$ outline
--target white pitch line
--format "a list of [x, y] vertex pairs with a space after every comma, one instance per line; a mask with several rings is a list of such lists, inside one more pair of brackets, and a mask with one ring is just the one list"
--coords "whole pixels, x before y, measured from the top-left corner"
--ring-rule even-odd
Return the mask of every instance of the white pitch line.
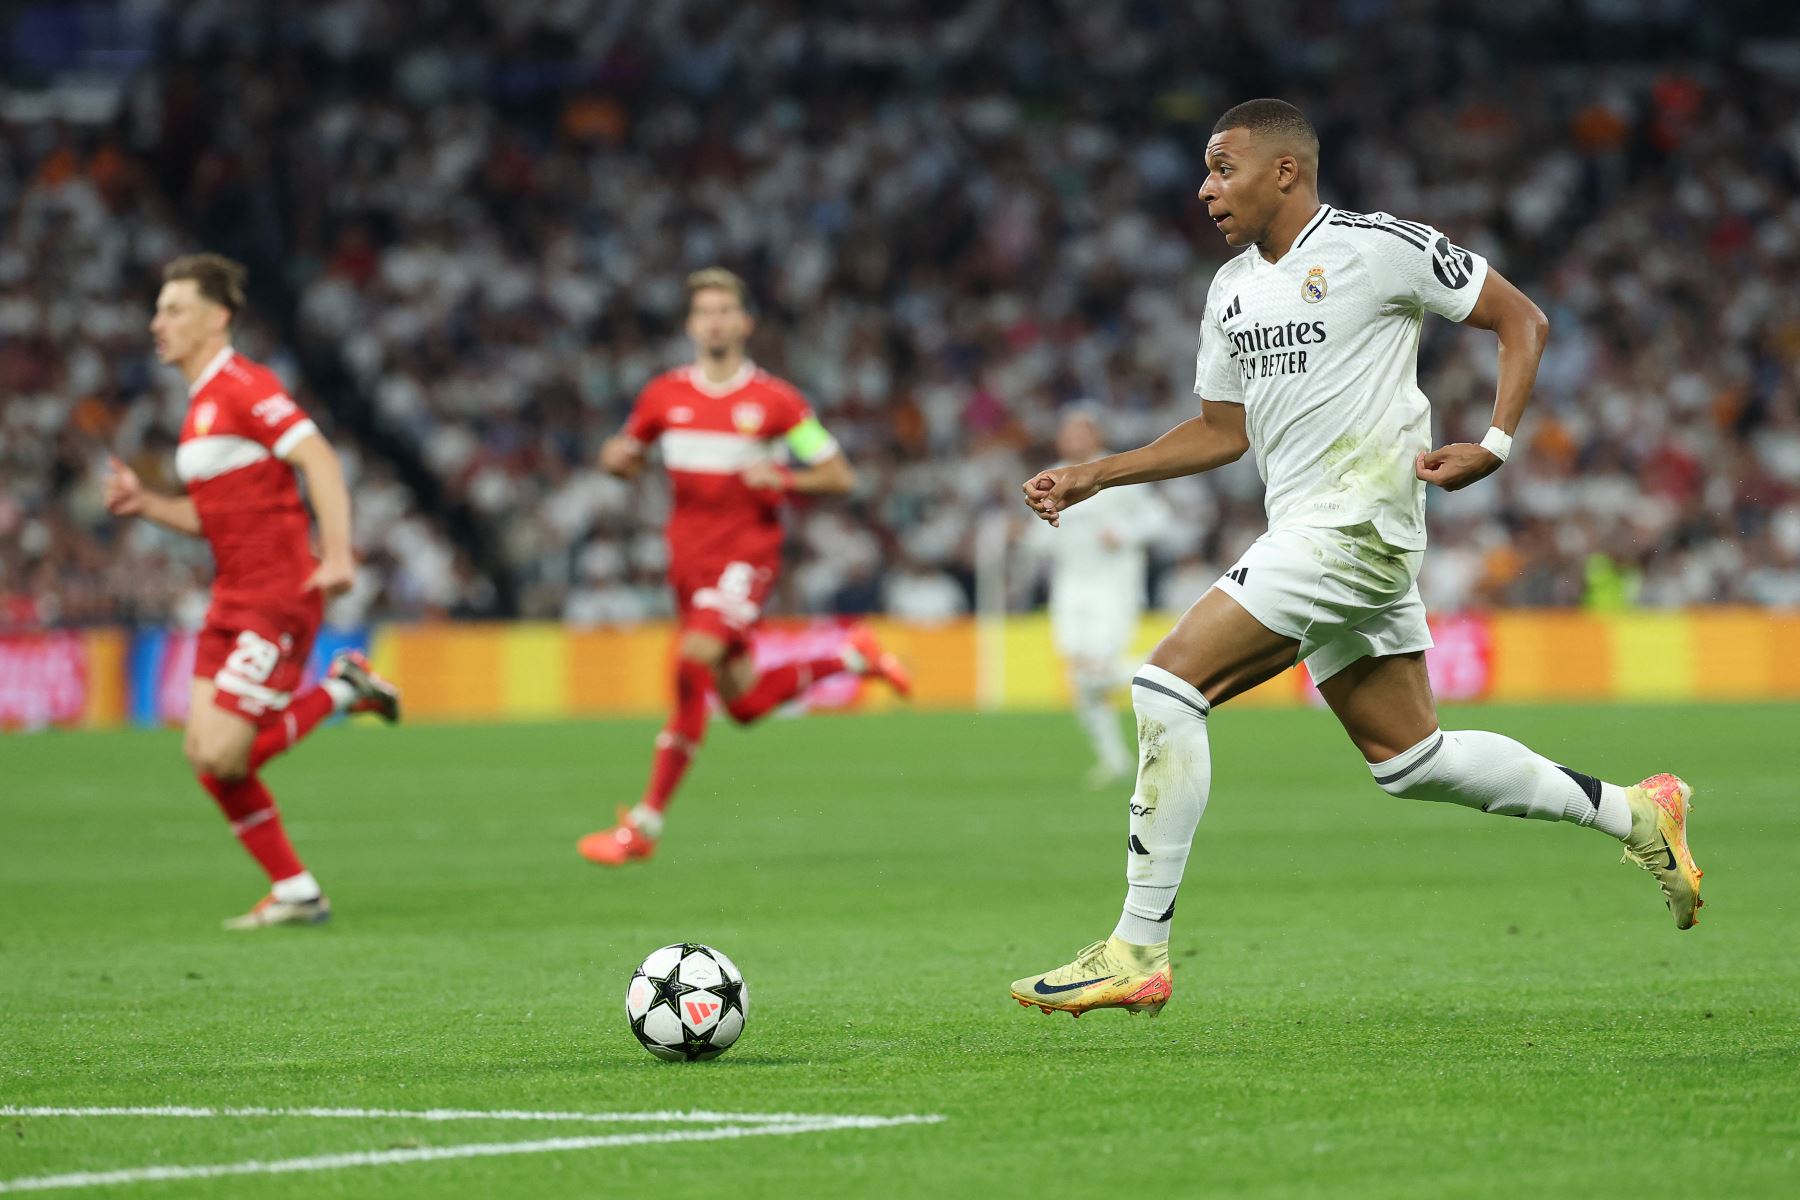
[[183, 1166], [163, 1166], [18, 1178], [0, 1181], [0, 1193], [37, 1191], [226, 1176], [306, 1172], [469, 1158], [519, 1155], [641, 1145], [696, 1142], [936, 1123], [944, 1119], [936, 1115], [905, 1115], [893, 1117], [842, 1116], [749, 1125], [724, 1125], [717, 1128], [546, 1139], [536, 1141], [468, 1144], [437, 1147], [323, 1155], [281, 1160]]
[[116, 1106], [83, 1107], [0, 1105], [0, 1117], [101, 1117], [391, 1119], [419, 1120], [429, 1122], [472, 1121], [510, 1121], [612, 1123], [708, 1123], [773, 1124], [834, 1119], [843, 1114], [765, 1113], [740, 1113], [691, 1110], [572, 1112], [442, 1109], [413, 1110], [319, 1107], [284, 1107]]

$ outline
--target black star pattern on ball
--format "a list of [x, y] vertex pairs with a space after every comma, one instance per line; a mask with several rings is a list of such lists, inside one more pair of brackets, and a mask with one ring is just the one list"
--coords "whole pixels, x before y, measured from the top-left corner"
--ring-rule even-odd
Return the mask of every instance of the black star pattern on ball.
[[723, 1005], [722, 1012], [728, 1012], [735, 1008], [743, 1012], [743, 981], [722, 976], [722, 981], [710, 989], [720, 997]]
[[679, 980], [679, 961], [664, 977], [646, 975], [645, 979], [651, 984], [655, 991], [655, 995], [646, 1009], [646, 1014], [658, 1004], [665, 1004], [679, 1016], [680, 1012], [679, 1001], [681, 997], [698, 989]]

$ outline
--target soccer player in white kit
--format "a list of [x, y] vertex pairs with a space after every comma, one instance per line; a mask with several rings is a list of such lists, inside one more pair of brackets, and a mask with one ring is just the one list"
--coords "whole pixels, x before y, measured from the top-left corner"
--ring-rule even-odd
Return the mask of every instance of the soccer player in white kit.
[[[1044, 525], [1032, 548], [1049, 561], [1050, 589], [1049, 607], [1054, 645], [1065, 666], [1079, 722], [1090, 739], [1097, 761], [1088, 781], [1095, 787], [1127, 777], [1132, 765], [1111, 694], [1129, 678], [1123, 660], [1143, 610], [1149, 545], [1169, 526], [1169, 510], [1150, 488], [1107, 490], [1060, 522], [1056, 532]], [[1106, 448], [1095, 414], [1079, 407], [1063, 420], [1057, 436], [1057, 452], [1064, 462], [1085, 462], [1099, 456]]]
[[[1183, 616], [1132, 680], [1139, 744], [1138, 782], [1130, 803], [1126, 900], [1114, 933], [1054, 970], [1013, 982], [1013, 998], [1048, 1012], [1115, 1008], [1156, 1013], [1172, 994], [1168, 936], [1179, 886], [1211, 783], [1207, 717], [1214, 707], [1303, 660], [1381, 789], [1399, 797], [1447, 802], [1492, 814], [1592, 825], [1624, 843], [1626, 857], [1655, 876], [1679, 930], [1695, 924], [1701, 877], [1685, 839], [1691, 788], [1674, 775], [1655, 775], [1627, 789], [1564, 767], [1497, 733], [1441, 730], [1422, 652], [1432, 644], [1415, 581], [1425, 545], [1425, 484], [1457, 491], [1502, 468], [1530, 394], [1549, 327], [1540, 309], [1484, 261], [1431, 227], [1381, 214], [1353, 214], [1318, 202], [1318, 139], [1303, 114], [1283, 101], [1264, 99], [1237, 105], [1218, 121], [1206, 148], [1207, 175], [1198, 197], [1237, 255], [1218, 269], [1207, 300], [1195, 375], [1202, 412], [1141, 449], [1039, 473], [1023, 485], [1027, 504], [1054, 527], [1072, 507], [1112, 487], [1196, 474], [1253, 452], [1265, 484], [1269, 530]], [[1498, 367], [1493, 426], [1482, 441], [1431, 448], [1429, 404], [1416, 382], [1417, 348], [1426, 312], [1497, 333]]]

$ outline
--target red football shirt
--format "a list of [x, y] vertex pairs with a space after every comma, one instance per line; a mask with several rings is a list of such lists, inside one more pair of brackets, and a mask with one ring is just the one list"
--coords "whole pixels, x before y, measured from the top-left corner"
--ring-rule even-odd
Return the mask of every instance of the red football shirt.
[[[641, 391], [624, 432], [642, 443], [659, 443], [673, 491], [673, 510], [667, 530], [672, 572], [740, 561], [771, 569], [778, 565], [783, 534], [780, 514], [784, 496], [746, 486], [738, 474], [754, 463], [774, 461], [777, 442], [814, 416], [802, 395], [791, 385], [747, 362], [737, 374], [722, 383], [709, 383], [697, 367], [684, 367], [661, 374]], [[828, 437], [811, 443], [805, 465], [823, 461], [838, 449]]]
[[190, 403], [177, 449], [176, 468], [193, 502], [215, 559], [214, 604], [274, 607], [295, 603], [317, 563], [311, 549], [310, 518], [301, 500], [294, 470], [284, 459], [294, 446], [318, 431], [273, 372], [227, 347], [190, 387]]

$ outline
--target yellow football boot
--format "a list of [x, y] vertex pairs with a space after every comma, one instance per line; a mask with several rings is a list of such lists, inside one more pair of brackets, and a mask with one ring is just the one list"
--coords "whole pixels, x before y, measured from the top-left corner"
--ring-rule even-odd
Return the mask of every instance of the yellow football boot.
[[1697, 923], [1702, 875], [1687, 846], [1686, 821], [1691, 805], [1692, 788], [1672, 774], [1658, 774], [1626, 790], [1632, 816], [1631, 832], [1625, 844], [1624, 862], [1635, 863], [1656, 877], [1678, 929], [1688, 929]]
[[1045, 1013], [1064, 1011], [1075, 1017], [1096, 1009], [1121, 1008], [1131, 1013], [1146, 1012], [1155, 1017], [1170, 997], [1172, 972], [1166, 943], [1142, 947], [1111, 938], [1087, 946], [1072, 962], [1040, 975], [1027, 977], [1012, 983], [1012, 997], [1025, 1007], [1037, 1006]]

